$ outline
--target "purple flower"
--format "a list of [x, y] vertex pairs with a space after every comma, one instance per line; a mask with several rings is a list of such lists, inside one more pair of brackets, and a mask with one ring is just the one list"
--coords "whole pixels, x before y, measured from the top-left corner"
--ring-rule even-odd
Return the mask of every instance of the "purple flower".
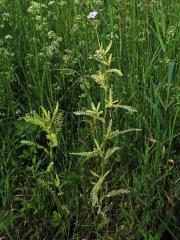
[[95, 19], [98, 14], [98, 12], [97, 11], [93, 11], [89, 13], [87, 17], [89, 19]]

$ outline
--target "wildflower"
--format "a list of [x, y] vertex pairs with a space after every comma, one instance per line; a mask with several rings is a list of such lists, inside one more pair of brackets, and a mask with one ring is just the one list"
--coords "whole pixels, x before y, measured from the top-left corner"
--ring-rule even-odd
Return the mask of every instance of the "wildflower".
[[94, 12], [90, 12], [87, 17], [89, 19], [95, 19], [97, 17], [98, 13], [97, 11], [92, 11]]
[[52, 5], [56, 2], [55, 1], [51, 1], [47, 4], [51, 6]]
[[5, 40], [12, 39], [12, 36], [11, 35], [7, 35], [3, 38], [7, 39]]

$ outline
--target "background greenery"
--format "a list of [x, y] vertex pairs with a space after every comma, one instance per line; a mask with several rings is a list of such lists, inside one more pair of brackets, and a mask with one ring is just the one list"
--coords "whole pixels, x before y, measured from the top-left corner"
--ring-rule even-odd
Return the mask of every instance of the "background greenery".
[[[178, 169], [179, 165], [180, 119], [179, 111], [180, 103], [180, 72], [179, 68], [180, 52], [180, 4], [178, 0], [95, 0], [56, 0], [52, 1], [44, 0], [35, 1], [27, 0], [0, 0], [0, 148], [0, 233], [1, 239], [90, 239], [123, 239], [148, 239], [179, 239], [179, 182]], [[100, 68], [105, 71], [104, 66], [97, 61], [97, 51], [101, 44], [104, 50], [112, 40], [112, 46], [108, 54], [112, 53], [112, 68], [121, 69], [123, 76], [114, 73], [109, 80], [113, 90], [114, 98], [124, 105], [132, 106], [138, 111], [134, 113], [120, 109], [113, 111], [113, 128], [122, 130], [132, 128], [140, 128], [141, 132], [134, 131], [119, 136], [109, 144], [120, 147], [119, 151], [115, 152], [108, 162], [108, 173], [98, 193], [100, 197], [115, 189], [126, 189], [128, 194], [115, 195], [103, 203], [108, 221], [100, 216], [90, 197], [96, 177], [102, 175], [99, 163], [95, 156], [87, 161], [82, 155], [78, 156], [70, 153], [90, 152], [94, 147], [93, 134], [87, 122], [88, 118], [74, 115], [74, 112], [91, 108], [91, 102], [103, 102], [104, 94], [92, 77]], [[53, 113], [58, 101], [60, 110], [57, 114], [55, 122], [42, 113], [43, 109], [48, 114]], [[45, 127], [38, 123], [27, 122], [27, 116], [41, 117]], [[100, 140], [103, 133], [99, 123], [94, 126], [96, 137]], [[87, 20], [87, 15], [94, 10], [98, 11], [98, 16], [94, 19]], [[28, 140], [28, 145], [23, 144]]]

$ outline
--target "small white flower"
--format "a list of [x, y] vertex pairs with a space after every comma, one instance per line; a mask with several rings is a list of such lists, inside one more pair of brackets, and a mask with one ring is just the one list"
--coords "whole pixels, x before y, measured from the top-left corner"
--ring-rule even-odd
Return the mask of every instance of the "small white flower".
[[97, 11], [93, 11], [89, 13], [87, 17], [89, 19], [95, 19], [97, 17], [98, 13]]
[[51, 1], [47, 4], [51, 6], [52, 5], [56, 2], [55, 1]]
[[12, 36], [11, 35], [7, 35], [3, 38], [7, 39], [5, 40], [12, 39]]

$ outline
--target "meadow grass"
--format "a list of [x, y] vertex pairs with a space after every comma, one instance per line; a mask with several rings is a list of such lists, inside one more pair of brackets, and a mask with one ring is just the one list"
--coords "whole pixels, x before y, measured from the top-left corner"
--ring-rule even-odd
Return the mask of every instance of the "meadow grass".
[[[180, 72], [179, 68], [180, 52], [180, 4], [178, 0], [167, 1], [163, 0], [91, 0], [56, 0], [52, 1], [44, 0], [29, 1], [19, 0], [0, 0], [0, 132], [0, 207], [0, 239], [28, 239], [107, 240], [142, 240], [156, 240], [171, 239], [176, 240], [180, 239], [179, 198], [179, 189], [180, 93]], [[93, 18], [86, 17], [93, 11], [97, 12]]]

